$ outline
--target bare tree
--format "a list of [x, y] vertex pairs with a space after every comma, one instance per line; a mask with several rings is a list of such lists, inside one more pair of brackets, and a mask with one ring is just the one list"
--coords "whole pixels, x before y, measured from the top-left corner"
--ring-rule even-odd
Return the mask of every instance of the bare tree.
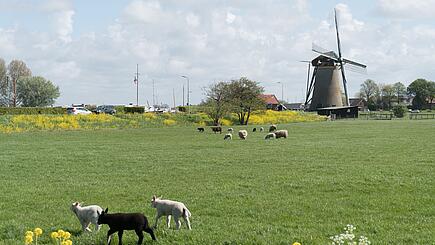
[[30, 76], [32, 75], [31, 71], [23, 61], [19, 60], [12, 60], [8, 66], [8, 74], [11, 80], [12, 86], [12, 106], [15, 107], [17, 106], [17, 82], [20, 78]]
[[206, 96], [206, 100], [203, 104], [205, 107], [205, 111], [213, 120], [213, 125], [219, 125], [222, 118], [228, 113], [229, 109], [228, 102], [229, 96], [228, 83], [221, 81], [222, 82], [215, 83], [211, 85], [205, 89]]
[[7, 75], [7, 71], [5, 62], [1, 57], [0, 59], [0, 106], [8, 106], [9, 104], [8, 95], [9, 87]]

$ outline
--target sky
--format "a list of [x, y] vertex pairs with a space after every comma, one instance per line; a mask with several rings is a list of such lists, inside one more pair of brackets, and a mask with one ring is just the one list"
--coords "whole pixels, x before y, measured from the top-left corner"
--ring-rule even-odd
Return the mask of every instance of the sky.
[[360, 85], [365, 79], [373, 79], [379, 84], [389, 84], [401, 82], [408, 86], [416, 78], [435, 79], [435, 0], [368, 0], [364, 1], [254, 0], [75, 0], [0, 0], [0, 57], [8, 63], [14, 59], [24, 60], [35, 76], [42, 76], [59, 86], [61, 94], [55, 105], [68, 105], [74, 103], [97, 104], [121, 104], [136, 103], [136, 87], [134, 80], [137, 64], [139, 69], [139, 104], [145, 105], [154, 103], [174, 105], [181, 105], [183, 86], [187, 98], [187, 80], [184, 76], [189, 78], [191, 104], [200, 103], [205, 97], [204, 89], [214, 83], [245, 77], [258, 82], [265, 88], [265, 92], [275, 94], [290, 102], [303, 102], [307, 75], [307, 64], [299, 61], [313, 59], [317, 54], [311, 51], [312, 42], [328, 50], [338, 51], [333, 20], [333, 9], [337, 8], [343, 57], [367, 65], [367, 75], [346, 71], [349, 93], [352, 97], [359, 91]]

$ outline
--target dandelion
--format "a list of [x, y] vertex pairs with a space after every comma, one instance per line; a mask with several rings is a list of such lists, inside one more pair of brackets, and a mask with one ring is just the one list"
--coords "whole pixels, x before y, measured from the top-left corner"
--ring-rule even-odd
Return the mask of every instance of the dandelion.
[[43, 232], [41, 228], [35, 228], [34, 231], [35, 237], [35, 241], [36, 245], [38, 244], [38, 238]]
[[71, 236], [70, 232], [64, 232], [63, 236], [61, 236], [65, 239], [69, 239]]
[[33, 237], [33, 235], [34, 235], [32, 231], [26, 231], [25, 236], [29, 236]]
[[58, 232], [51, 232], [51, 236], [50, 234], [51, 238], [56, 239], [60, 236], [59, 235]]
[[301, 245], [301, 243], [297, 242], [295, 242], [291, 245]]
[[62, 241], [61, 245], [72, 245], [72, 241], [70, 240], [66, 240]]
[[28, 245], [26, 244], [31, 244], [33, 241], [33, 235], [26, 235], [25, 238], [25, 244]]

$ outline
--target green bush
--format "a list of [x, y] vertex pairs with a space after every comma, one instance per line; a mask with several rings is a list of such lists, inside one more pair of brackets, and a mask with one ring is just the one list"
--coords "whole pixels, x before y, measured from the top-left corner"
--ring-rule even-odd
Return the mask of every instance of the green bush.
[[395, 105], [392, 109], [394, 116], [398, 118], [403, 118], [405, 114], [406, 110], [407, 112], [407, 107], [403, 105]]
[[20, 115], [25, 114], [23, 115], [40, 114], [64, 114], [66, 113], [66, 109], [61, 107], [0, 107], [0, 115]]
[[136, 106], [132, 107], [124, 107], [124, 112], [127, 113], [143, 113], [145, 112], [145, 108], [142, 106]]
[[117, 105], [119, 106], [114, 106], [115, 109], [117, 113], [125, 113], [125, 109], [124, 111], [125, 106], [121, 105]]

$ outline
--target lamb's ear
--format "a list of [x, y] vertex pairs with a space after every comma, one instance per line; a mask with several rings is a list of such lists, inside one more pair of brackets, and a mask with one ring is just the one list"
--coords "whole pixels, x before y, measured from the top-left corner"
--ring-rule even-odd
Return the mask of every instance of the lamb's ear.
[[106, 208], [106, 211], [105, 209], [104, 213], [108, 213], [108, 208]]
[[156, 198], [156, 196], [154, 194], [152, 198], [154, 201]]
[[100, 216], [101, 214], [97, 209], [97, 215]]

